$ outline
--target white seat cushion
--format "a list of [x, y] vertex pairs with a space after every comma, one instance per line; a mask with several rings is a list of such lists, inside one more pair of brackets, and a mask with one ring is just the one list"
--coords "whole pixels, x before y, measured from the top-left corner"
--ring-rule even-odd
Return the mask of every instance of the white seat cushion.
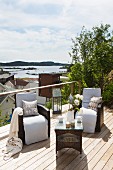
[[95, 131], [96, 122], [97, 118], [97, 112], [91, 109], [83, 108], [83, 107], [79, 110], [82, 112], [77, 112], [76, 117], [78, 116], [82, 116], [83, 126], [84, 130], [82, 131], [89, 133], [94, 133]]
[[25, 138], [25, 142], [27, 145], [40, 141], [44, 140], [48, 138], [48, 123], [47, 119], [43, 116], [41, 115], [37, 115], [39, 116], [24, 117], [23, 121], [24, 121]]

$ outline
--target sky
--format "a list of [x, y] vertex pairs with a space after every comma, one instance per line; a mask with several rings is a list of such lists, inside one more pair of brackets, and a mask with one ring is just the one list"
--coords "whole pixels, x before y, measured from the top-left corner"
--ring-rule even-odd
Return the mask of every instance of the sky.
[[72, 59], [69, 55], [73, 44], [71, 39], [79, 35], [83, 26], [88, 30], [91, 30], [95, 26], [100, 26], [100, 24], [110, 24], [113, 29], [113, 0], [0, 0], [0, 62], [25, 61], [34, 62], [49, 61], [67, 63], [71, 63]]

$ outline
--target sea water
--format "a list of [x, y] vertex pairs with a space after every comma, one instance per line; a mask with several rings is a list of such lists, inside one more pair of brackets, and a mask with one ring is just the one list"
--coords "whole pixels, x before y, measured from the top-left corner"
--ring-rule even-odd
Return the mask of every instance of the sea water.
[[[39, 76], [39, 74], [44, 73], [63, 73], [67, 71], [67, 69], [61, 69], [61, 66], [5, 66], [7, 67], [2, 67], [4, 71], [8, 71], [16, 76], [13, 77], [18, 78], [38, 78]], [[30, 69], [31, 68], [33, 69]]]

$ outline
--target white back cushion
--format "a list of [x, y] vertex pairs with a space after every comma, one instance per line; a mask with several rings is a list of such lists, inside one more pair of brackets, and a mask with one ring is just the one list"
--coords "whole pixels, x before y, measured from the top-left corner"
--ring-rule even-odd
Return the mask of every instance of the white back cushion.
[[37, 103], [40, 104], [45, 105], [46, 101], [46, 97], [38, 96], [37, 97]]
[[30, 93], [27, 92], [25, 93], [20, 93], [16, 94], [16, 107], [22, 107], [23, 105], [22, 100], [28, 101], [32, 101], [37, 100], [36, 97], [36, 93], [32, 93], [28, 92]]
[[90, 100], [93, 96], [97, 97], [101, 97], [101, 89], [99, 88], [84, 88], [83, 90], [83, 94], [82, 107], [87, 108], [88, 108], [88, 107]]

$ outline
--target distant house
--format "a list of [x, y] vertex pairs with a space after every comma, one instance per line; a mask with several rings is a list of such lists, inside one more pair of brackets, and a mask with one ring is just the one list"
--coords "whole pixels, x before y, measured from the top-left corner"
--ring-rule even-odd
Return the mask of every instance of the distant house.
[[8, 91], [13, 91], [15, 89], [8, 86], [4, 85], [1, 83], [0, 84], [0, 93]]
[[[28, 88], [32, 88], [39, 87], [39, 82], [37, 78], [26, 78], [29, 83], [27, 86]], [[39, 89], [35, 89], [37, 90], [32, 90], [32, 92], [36, 92], [37, 96], [37, 101], [40, 105], [41, 104], [45, 105], [46, 101], [46, 97], [39, 96]]]
[[7, 86], [14, 89], [22, 89], [29, 88], [29, 82], [22, 79], [17, 79], [13, 80], [10, 80], [4, 84]]
[[6, 115], [10, 115], [12, 112], [12, 108], [16, 107], [15, 106], [15, 102], [14, 98], [9, 95], [7, 96], [0, 96], [0, 107], [1, 117], [2, 117]]
[[[16, 80], [11, 80], [5, 83], [5, 86], [8, 88], [17, 89], [21, 89], [34, 88], [39, 86], [39, 82], [37, 80], [33, 79], [24, 80], [22, 79], [14, 79]], [[32, 91], [37, 93], [37, 96], [39, 94], [38, 90], [39, 91], [37, 88], [36, 90], [32, 90]]]
[[10, 80], [14, 80], [14, 75], [13, 75], [10, 73], [6, 71], [3, 71], [3, 69], [0, 69], [0, 83], [5, 84], [6, 82]]
[[[48, 85], [57, 84], [61, 83], [60, 78], [60, 76], [63, 74], [57, 73], [42, 73], [44, 74], [39, 74], [39, 86], [44, 86]], [[43, 88], [45, 89], [40, 89], [39, 92], [39, 96], [42, 96], [47, 98], [51, 98], [52, 96], [52, 88]]]
[[[30, 78], [32, 79], [27, 80], [29, 81], [29, 88], [32, 88], [39, 87], [39, 82], [37, 80]], [[37, 88], [36, 90], [32, 90], [32, 91], [37, 93], [38, 96], [39, 94], [39, 90]]]
[[0, 84], [0, 93], [7, 91], [5, 86], [1, 83]]

